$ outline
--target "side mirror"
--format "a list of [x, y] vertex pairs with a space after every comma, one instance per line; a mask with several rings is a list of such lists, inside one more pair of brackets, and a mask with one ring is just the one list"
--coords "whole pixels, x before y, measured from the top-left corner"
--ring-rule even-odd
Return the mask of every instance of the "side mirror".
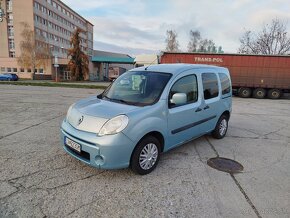
[[186, 104], [187, 100], [187, 95], [184, 93], [177, 93], [173, 95], [171, 101], [170, 99], [170, 103], [177, 105], [181, 105]]

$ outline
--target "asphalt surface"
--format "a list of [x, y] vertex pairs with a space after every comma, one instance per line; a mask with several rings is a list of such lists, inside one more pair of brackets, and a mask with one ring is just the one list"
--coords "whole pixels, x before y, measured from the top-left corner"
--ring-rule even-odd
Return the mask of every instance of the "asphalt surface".
[[[59, 132], [60, 123], [64, 117], [70, 104], [84, 97], [95, 95], [98, 91], [85, 89], [13, 86], [0, 85], [0, 217], [141, 217], [290, 217], [290, 100], [264, 100], [233, 98], [233, 111], [227, 136], [221, 140], [216, 140], [207, 135], [162, 155], [158, 167], [151, 174], [144, 176], [135, 175], [129, 169], [109, 171], [95, 169], [81, 163], [64, 152], [60, 141]], [[232, 175], [211, 168], [206, 164], [208, 159], [218, 155], [236, 160], [244, 166], [244, 172]]]

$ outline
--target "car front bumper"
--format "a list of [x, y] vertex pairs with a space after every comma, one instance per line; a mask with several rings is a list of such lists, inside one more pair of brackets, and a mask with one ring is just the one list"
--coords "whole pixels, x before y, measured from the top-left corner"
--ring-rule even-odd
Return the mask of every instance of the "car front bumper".
[[[86, 132], [82, 131], [76, 129], [64, 120], [61, 126], [61, 142], [65, 151], [72, 156], [77, 159], [91, 166], [101, 169], [114, 169], [127, 168], [130, 163], [130, 158], [136, 144], [125, 135], [123, 133], [119, 133], [114, 135], [108, 135], [100, 137], [93, 133]], [[77, 152], [65, 145], [65, 137], [66, 137], [81, 145], [81, 153]]]

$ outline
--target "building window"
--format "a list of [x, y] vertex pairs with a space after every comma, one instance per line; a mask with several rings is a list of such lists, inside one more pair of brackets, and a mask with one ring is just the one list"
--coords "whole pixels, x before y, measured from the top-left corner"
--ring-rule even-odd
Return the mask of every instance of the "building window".
[[13, 7], [12, 6], [12, 0], [7, 0], [7, 10], [11, 11]]
[[20, 72], [23, 73], [24, 72], [24, 68], [20, 68]]
[[29, 68], [28, 70], [27, 68], [27, 72], [29, 72], [29, 73], [33, 71]]
[[13, 14], [12, 13], [8, 13], [7, 17], [8, 15], [8, 24], [13, 24]]
[[4, 73], [6, 72], [6, 68], [5, 67], [1, 67], [1, 72]]
[[50, 4], [51, 4], [51, 0], [47, 0], [47, 3]]
[[13, 72], [16, 73], [17, 73], [17, 68], [13, 68]]
[[43, 69], [39, 69], [39, 73], [42, 74], [44, 73], [44, 70]]
[[56, 8], [57, 8], [57, 6], [56, 2], [53, 2], [53, 7]]
[[12, 37], [13, 35], [14, 37], [14, 27], [12, 26], [8, 26], [8, 36]]
[[36, 69], [34, 69], [34, 73], [37, 73], [39, 71]]
[[9, 57], [11, 58], [15, 58], [15, 52], [9, 52]]
[[9, 49], [15, 49], [15, 46], [14, 39], [9, 39]]
[[11, 73], [11, 68], [7, 68], [7, 72], [10, 73]]

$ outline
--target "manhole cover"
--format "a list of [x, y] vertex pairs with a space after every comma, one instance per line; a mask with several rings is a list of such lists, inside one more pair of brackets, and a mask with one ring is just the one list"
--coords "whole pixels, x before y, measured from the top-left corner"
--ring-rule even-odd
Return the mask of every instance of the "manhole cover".
[[239, 163], [236, 161], [226, 158], [218, 157], [214, 157], [216, 158], [212, 158], [207, 161], [207, 164], [211, 167], [220, 171], [222, 171], [227, 172], [232, 174], [234, 173], [238, 173], [243, 171], [243, 166]]

